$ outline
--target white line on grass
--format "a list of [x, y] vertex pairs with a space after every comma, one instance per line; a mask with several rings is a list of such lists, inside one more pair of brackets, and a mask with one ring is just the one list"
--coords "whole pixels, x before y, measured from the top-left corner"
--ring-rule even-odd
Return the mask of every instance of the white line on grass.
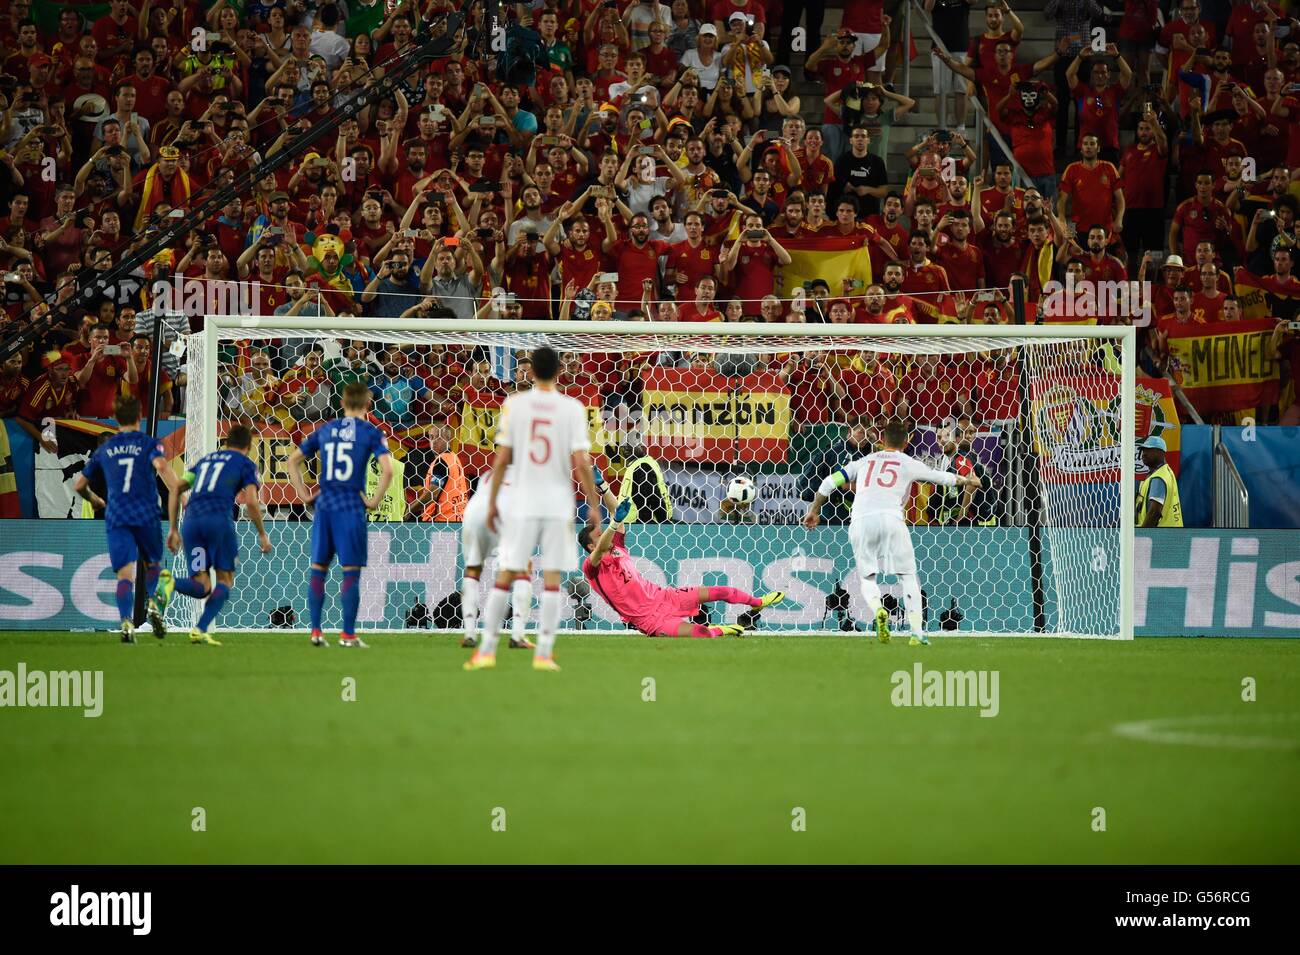
[[1222, 715], [1162, 718], [1123, 723], [1111, 727], [1114, 735], [1151, 743], [1244, 749], [1293, 750], [1300, 749], [1300, 739], [1293, 737], [1242, 735], [1193, 731], [1191, 727], [1232, 723], [1246, 725], [1300, 723], [1300, 714]]

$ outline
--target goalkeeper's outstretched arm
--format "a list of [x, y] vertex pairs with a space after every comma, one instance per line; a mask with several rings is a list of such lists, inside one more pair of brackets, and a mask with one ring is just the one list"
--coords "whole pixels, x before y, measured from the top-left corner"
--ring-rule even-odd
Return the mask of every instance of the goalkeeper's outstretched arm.
[[626, 530], [622, 520], [630, 509], [630, 500], [620, 505], [602, 476], [597, 476], [596, 485], [601, 495], [602, 502], [611, 515], [611, 522], [599, 538], [589, 557], [592, 566], [598, 566], [602, 557], [613, 547], [614, 536]]

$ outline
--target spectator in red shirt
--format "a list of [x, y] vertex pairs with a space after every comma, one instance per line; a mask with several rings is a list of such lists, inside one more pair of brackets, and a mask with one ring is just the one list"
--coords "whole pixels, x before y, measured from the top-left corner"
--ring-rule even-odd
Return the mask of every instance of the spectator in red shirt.
[[718, 250], [704, 239], [704, 225], [702, 213], [694, 211], [687, 213], [684, 219], [686, 239], [671, 245], [666, 261], [665, 276], [675, 287], [678, 299], [694, 296], [697, 283], [706, 277], [713, 278], [719, 259]]
[[607, 207], [604, 212], [606, 232], [602, 245], [603, 252], [612, 259], [618, 276], [618, 298], [615, 305], [616, 311], [626, 311], [637, 308], [641, 302], [644, 282], [651, 279], [657, 287], [659, 257], [668, 253], [671, 247], [668, 243], [651, 239], [649, 217], [643, 213], [635, 213], [629, 222], [627, 238], [617, 238], [617, 232]]
[[1064, 222], [1067, 218], [1067, 200], [1070, 208], [1069, 215], [1079, 234], [1085, 234], [1093, 225], [1100, 225], [1108, 232], [1121, 230], [1126, 200], [1119, 184], [1119, 172], [1112, 163], [1099, 158], [1100, 148], [1099, 137], [1090, 133], [1080, 139], [1082, 158], [1068, 165], [1061, 178], [1060, 191], [1057, 200], [1057, 214]]
[[1103, 226], [1095, 225], [1086, 231], [1086, 254], [1081, 257], [1085, 272], [1084, 277], [1090, 281], [1122, 282], [1127, 280], [1127, 272], [1122, 261], [1106, 251], [1112, 239], [1109, 233]]
[[117, 66], [119, 60], [129, 56], [136, 42], [139, 31], [138, 19], [134, 16], [127, 0], [110, 0], [109, 13], [96, 21], [93, 26], [91, 33], [98, 45], [97, 61], [111, 69]]
[[[1008, 87], [1001, 101], [995, 104], [998, 118], [1009, 130], [1013, 156], [1041, 193], [1050, 200], [1057, 195], [1056, 168], [1053, 147], [1055, 132], [1054, 122], [1058, 107], [1057, 98], [1046, 84], [1029, 80]], [[997, 163], [994, 174], [1006, 185], [981, 193], [982, 205], [990, 192], [989, 201], [998, 202], [1015, 194], [1010, 188], [1011, 168], [1009, 163]], [[1023, 190], [1017, 190], [1020, 203], [1023, 207]]]
[[928, 233], [914, 231], [909, 238], [909, 261], [905, 270], [905, 275], [901, 290], [905, 294], [922, 296], [926, 305], [938, 306], [938, 293], [946, 293], [952, 289], [946, 272], [943, 267], [930, 261], [930, 237]]
[[977, 232], [976, 240], [981, 250], [987, 288], [1007, 288], [1012, 275], [1020, 269], [1023, 259], [1023, 249], [1016, 235], [1014, 214], [1003, 209], [994, 216], [992, 227]]
[[679, 321], [688, 322], [711, 322], [723, 320], [723, 314], [717, 309], [715, 300], [716, 282], [713, 277], [705, 275], [694, 285], [693, 300], [679, 306], [677, 316]]
[[1233, 4], [1224, 32], [1226, 38], [1230, 38], [1232, 42], [1231, 54], [1233, 65], [1240, 67], [1247, 65], [1255, 48], [1254, 33], [1257, 25], [1264, 24], [1271, 27], [1280, 16], [1281, 10], [1276, 5], [1255, 0], [1242, 0]]
[[[858, 40], [851, 30], [841, 29], [827, 37], [807, 58], [804, 67], [805, 77], [816, 75], [823, 84], [826, 97], [841, 91], [851, 84], [864, 82], [868, 68], [865, 56], [854, 55]], [[822, 132], [826, 142], [826, 151], [833, 161], [844, 152], [847, 142], [841, 123], [842, 119], [838, 108], [833, 105], [826, 105], [823, 112]]]
[[44, 432], [46, 419], [77, 419], [78, 385], [67, 358], [56, 350], [45, 353], [42, 359], [43, 373], [32, 380], [25, 395], [17, 420], [20, 426], [43, 448], [51, 453], [58, 454], [57, 442]]
[[120, 345], [111, 345], [111, 330], [105, 326], [97, 326], [90, 334], [90, 353], [73, 369], [78, 387], [77, 411], [82, 416], [96, 418], [111, 418], [114, 412], [113, 407], [124, 380], [132, 389], [137, 383], [136, 365], [129, 355], [129, 350]]
[[940, 222], [940, 231], [947, 227], [950, 238], [940, 242], [934, 254], [935, 261], [944, 271], [952, 288], [964, 291], [985, 287], [985, 277], [983, 255], [977, 246], [968, 241], [971, 229], [971, 213], [964, 208], [948, 211]]
[[1210, 240], [1222, 249], [1229, 246], [1234, 252], [1239, 244], [1239, 229], [1233, 216], [1223, 203], [1213, 198], [1214, 177], [1208, 172], [1201, 172], [1196, 177], [1195, 184], [1196, 194], [1178, 205], [1170, 227], [1167, 248], [1176, 251], [1186, 260], [1193, 260], [1197, 243]]
[[[1071, 94], [1078, 102], [1078, 142], [1080, 147], [1086, 135], [1095, 135], [1099, 138], [1101, 158], [1114, 165], [1120, 162], [1119, 141], [1119, 108], [1125, 92], [1130, 88], [1134, 74], [1114, 43], [1106, 45], [1105, 55], [1116, 57], [1119, 74], [1118, 84], [1112, 85], [1110, 66], [1093, 54], [1090, 47], [1083, 47], [1067, 69], [1066, 78]], [[1085, 86], [1079, 82], [1080, 67], [1086, 58], [1089, 62], [1089, 84]]]
[[1163, 129], [1157, 119], [1151, 104], [1146, 103], [1138, 123], [1136, 139], [1124, 152], [1119, 169], [1120, 183], [1124, 195], [1125, 211], [1123, 236], [1129, 262], [1139, 261], [1141, 249], [1157, 249], [1163, 247], [1166, 194], [1166, 175], [1168, 164], [1168, 144]]
[[724, 276], [729, 278], [732, 286], [732, 296], [743, 303], [745, 315], [757, 315], [763, 297], [773, 293], [775, 284], [774, 277], [776, 265], [787, 266], [793, 261], [789, 254], [764, 227], [762, 216], [751, 212], [745, 215], [740, 234], [732, 244], [723, 262]]

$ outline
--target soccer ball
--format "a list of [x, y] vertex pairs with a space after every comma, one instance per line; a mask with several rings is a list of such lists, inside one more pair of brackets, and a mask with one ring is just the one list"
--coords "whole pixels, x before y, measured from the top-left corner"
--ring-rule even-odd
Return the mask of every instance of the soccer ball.
[[729, 500], [738, 505], [750, 504], [755, 498], [757, 491], [754, 483], [749, 477], [741, 476], [732, 480], [727, 488], [726, 495]]

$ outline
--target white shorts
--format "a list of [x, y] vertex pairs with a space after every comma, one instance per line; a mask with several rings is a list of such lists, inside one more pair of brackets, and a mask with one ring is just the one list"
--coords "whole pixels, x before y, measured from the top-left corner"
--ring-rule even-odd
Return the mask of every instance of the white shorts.
[[908, 527], [900, 516], [889, 514], [868, 514], [850, 523], [849, 535], [860, 577], [878, 574], [916, 574], [916, 561]]
[[[955, 92], [961, 94], [966, 92], [966, 79], [959, 76], [940, 61], [936, 55], [932, 53], [932, 78], [933, 92], [936, 97]], [[960, 63], [966, 63], [966, 54], [962, 52], [955, 52], [951, 54], [951, 59]]]
[[[855, 33], [856, 43], [853, 53], [854, 57], [866, 55], [875, 50], [882, 38], [883, 33]], [[883, 59], [877, 69], [873, 63], [873, 71], [883, 71], [884, 65]]]
[[540, 552], [540, 568], [543, 572], [550, 571], [572, 572], [578, 569], [578, 545], [572, 519], [518, 517], [504, 520], [501, 533], [498, 567], [505, 570], [520, 571], [527, 568], [535, 550]]
[[[489, 499], [489, 491], [485, 486], [473, 495], [467, 505], [462, 517], [461, 536], [462, 556], [466, 567], [482, 567], [489, 555], [498, 544], [498, 535], [489, 530], [487, 524], [487, 514]], [[508, 499], [508, 489], [502, 488], [498, 493], [498, 510], [504, 512]]]

